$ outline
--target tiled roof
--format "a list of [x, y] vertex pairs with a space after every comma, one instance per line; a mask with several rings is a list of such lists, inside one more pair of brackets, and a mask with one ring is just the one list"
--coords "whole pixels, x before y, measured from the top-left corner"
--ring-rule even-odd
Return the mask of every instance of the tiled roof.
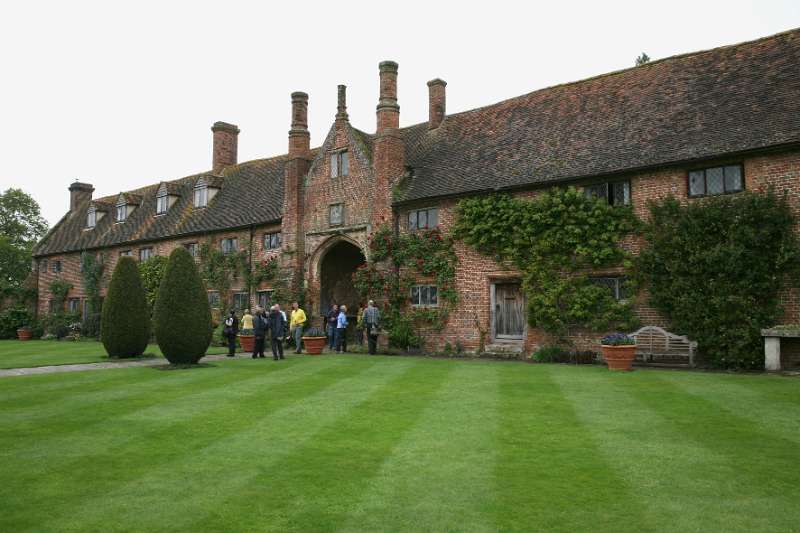
[[[93, 229], [85, 229], [87, 210], [90, 202], [79, 205], [75, 211], [68, 213], [36, 247], [34, 255], [42, 255], [119, 245], [127, 242], [152, 240], [173, 236], [185, 235], [272, 222], [281, 218], [285, 156], [252, 161], [225, 168], [221, 177], [213, 178], [209, 172], [182, 178], [168, 183], [168, 190], [180, 194], [177, 200], [165, 215], [155, 216], [157, 191], [160, 183], [125, 193], [142, 197], [142, 204], [130, 214], [125, 222], [116, 224], [110, 214], [103, 217]], [[192, 191], [196, 180], [201, 176], [209, 176], [216, 185], [221, 185], [220, 190], [206, 208], [194, 208]], [[114, 204], [119, 195], [94, 200], [93, 203]]]
[[641, 66], [580, 81], [543, 89], [482, 108], [448, 116], [439, 128], [429, 131], [424, 123], [405, 129], [408, 165], [413, 168], [413, 176], [405, 185], [402, 201], [518, 187], [664, 165], [800, 142], [800, 29], [749, 42], [660, 60]]
[[[667, 58], [630, 69], [543, 89], [489, 106], [448, 116], [435, 130], [429, 130], [427, 122], [403, 129], [407, 165], [412, 168], [411, 176], [404, 181], [395, 202], [516, 188], [654, 167], [800, 143], [800, 29], [750, 42]], [[266, 223], [281, 219], [284, 167], [287, 155], [228, 166], [220, 177], [207, 172], [165, 183], [170, 193], [180, 197], [166, 215], [155, 217], [155, 196], [160, 184], [124, 193], [142, 196], [142, 204], [120, 225], [107, 215], [91, 230], [84, 230], [88, 202], [64, 217], [35, 248], [38, 256]], [[200, 176], [221, 189], [207, 208], [192, 208], [192, 188]], [[353, 141], [359, 144], [366, 159], [371, 160], [374, 136], [351, 127]], [[95, 200], [113, 205], [118, 195]], [[320, 148], [310, 154], [314, 160]]]

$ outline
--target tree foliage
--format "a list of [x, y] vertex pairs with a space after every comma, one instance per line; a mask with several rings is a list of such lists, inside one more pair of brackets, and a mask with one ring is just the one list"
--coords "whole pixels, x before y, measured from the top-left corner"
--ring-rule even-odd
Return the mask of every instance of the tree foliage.
[[159, 288], [163, 279], [165, 268], [168, 261], [166, 257], [154, 255], [148, 259], [138, 263], [138, 267], [146, 297], [149, 306], [152, 312], [157, 299]]
[[651, 61], [650, 57], [644, 52], [642, 52], [642, 54], [636, 58], [635, 62], [635, 66], [641, 66]]
[[559, 342], [568, 342], [571, 328], [585, 328], [596, 331], [615, 325], [630, 327], [635, 323], [630, 303], [616, 300], [608, 289], [592, 283], [589, 274], [595, 270], [630, 266], [629, 254], [619, 244], [623, 237], [637, 229], [637, 220], [628, 206], [613, 207], [601, 200], [588, 197], [582, 192], [571, 187], [552, 189], [529, 200], [505, 195], [496, 195], [463, 199], [458, 205], [454, 234], [482, 253], [502, 262], [513, 262], [522, 273], [523, 285], [527, 297], [529, 325], [548, 331]]
[[101, 340], [109, 356], [118, 357], [133, 357], [141, 355], [147, 346], [150, 336], [150, 313], [135, 260], [130, 257], [121, 257], [118, 262], [111, 278], [102, 309], [101, 332]]
[[87, 304], [87, 312], [83, 322], [82, 333], [84, 336], [95, 337], [100, 334], [101, 303], [100, 288], [102, 278], [105, 268], [104, 255], [85, 252], [81, 254], [81, 273]]
[[44, 235], [47, 230], [47, 224], [41, 216], [39, 204], [29, 195], [20, 189], [10, 188], [0, 194], [0, 295], [7, 294], [20, 288], [31, 271], [31, 252], [36, 241]]
[[718, 366], [732, 368], [762, 368], [764, 363], [759, 329], [773, 326], [780, 316], [779, 291], [789, 276], [797, 275], [800, 256], [797, 239], [793, 231], [794, 217], [785, 198], [780, 198], [770, 191], [766, 194], [745, 192], [735, 195], [710, 198], [683, 206], [674, 197], [651, 205], [651, 219], [646, 228], [647, 243], [637, 262], [642, 281], [648, 285], [651, 304], [667, 317], [677, 330], [698, 342], [700, 352]]
[[211, 313], [206, 290], [194, 260], [186, 249], [179, 247], [170, 254], [159, 290], [154, 312], [155, 331], [158, 344], [165, 357], [173, 364], [195, 364], [203, 357], [211, 341], [212, 333]]

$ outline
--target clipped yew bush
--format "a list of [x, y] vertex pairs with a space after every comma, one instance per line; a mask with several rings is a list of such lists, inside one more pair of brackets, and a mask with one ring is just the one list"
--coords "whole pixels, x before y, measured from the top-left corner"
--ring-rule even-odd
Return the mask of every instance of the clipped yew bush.
[[164, 356], [173, 364], [196, 364], [204, 355], [209, 346], [212, 336], [211, 312], [205, 287], [201, 279], [195, 262], [190, 253], [183, 247], [178, 247], [170, 254], [159, 290], [154, 309], [154, 323], [157, 342]]
[[140, 356], [146, 348], [150, 335], [150, 313], [136, 262], [130, 257], [121, 257], [114, 270], [102, 308], [101, 331], [101, 340], [108, 355], [115, 357], [133, 357]]

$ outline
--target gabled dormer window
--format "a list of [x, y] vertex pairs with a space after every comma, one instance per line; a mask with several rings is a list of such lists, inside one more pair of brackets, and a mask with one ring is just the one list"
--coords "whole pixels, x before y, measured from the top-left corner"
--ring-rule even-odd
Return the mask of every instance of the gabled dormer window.
[[117, 223], [124, 222], [127, 217], [127, 204], [116, 204], [116, 213], [115, 220]]
[[97, 212], [95, 206], [90, 206], [87, 212], [86, 227], [89, 228], [93, 228], [96, 226], [97, 216]]
[[332, 178], [349, 175], [349, 159], [347, 151], [339, 151], [331, 154], [330, 161], [330, 170]]
[[156, 215], [166, 214], [168, 207], [168, 193], [166, 188], [161, 188], [157, 194], [156, 203]]
[[197, 182], [194, 189], [194, 207], [206, 207], [208, 203], [208, 187], [206, 181], [201, 177]]

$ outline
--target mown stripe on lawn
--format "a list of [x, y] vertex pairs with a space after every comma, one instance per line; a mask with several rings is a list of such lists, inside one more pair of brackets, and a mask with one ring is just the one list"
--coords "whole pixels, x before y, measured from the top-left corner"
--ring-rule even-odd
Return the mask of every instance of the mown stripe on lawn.
[[530, 366], [504, 365], [501, 377], [500, 423], [496, 442], [497, 456], [495, 498], [495, 518], [498, 530], [507, 531], [582, 531], [586, 530], [641, 531], [651, 529], [636, 501], [636, 495], [620, 474], [600, 453], [593, 433], [578, 416], [572, 404], [564, 395], [545, 366]]
[[[648, 524], [660, 524], [659, 529], [677, 531], [696, 530], [753, 531], [775, 523], [775, 513], [786, 515], [792, 491], [797, 496], [797, 491], [784, 484], [770, 498], [771, 488], [764, 491], [765, 480], [746, 472], [752, 468], [761, 469], [753, 455], [755, 442], [768, 442], [774, 437], [759, 432], [751, 422], [726, 412], [713, 404], [683, 391], [674, 384], [690, 376], [677, 372], [639, 372], [632, 374], [617, 374], [598, 369], [576, 373], [573, 369], [550, 367], [550, 371], [577, 410], [585, 426], [591, 429], [605, 456], [635, 489], [636, 503], [645, 511]], [[798, 515], [795, 510], [785, 524], [797, 523]], [[781, 446], [792, 445], [785, 440]], [[789, 459], [784, 449], [784, 460]]]
[[[371, 392], [368, 397], [337, 417], [270, 468], [262, 471], [239, 493], [229, 498], [205, 517], [186, 529], [195, 530], [202, 527], [221, 530], [229, 528], [232, 520], [237, 520], [235, 529], [242, 530], [306, 531], [335, 529], [347, 519], [350, 503], [362, 496], [369, 483], [406, 433], [417, 421], [454, 367], [449, 362], [414, 359], [404, 363], [411, 366], [382, 386]], [[383, 363], [389, 365], [404, 364], [396, 358]]]
[[455, 529], [477, 531], [494, 530], [494, 523], [488, 508], [494, 488], [495, 435], [497, 428], [497, 413], [499, 378], [497, 364], [451, 362], [455, 367], [413, 426], [387, 457], [374, 477], [366, 482], [359, 501], [354, 501], [342, 529], [352, 531], [376, 531], [381, 529], [443, 531]]
[[[144, 531], [169, 530], [213, 530], [204, 517], [209, 513], [226, 514], [226, 499], [232, 496], [238, 498], [255, 477], [270, 469], [310, 438], [333, 418], [342, 414], [405, 369], [403, 365], [381, 368], [377, 361], [360, 360], [346, 362], [325, 361], [322, 365], [343, 373], [339, 379], [329, 379], [325, 382], [312, 378], [296, 381], [294, 389], [265, 394], [257, 400], [264, 410], [236, 414], [247, 419], [247, 424], [236, 424], [236, 428], [172, 461], [151, 466], [145, 474], [122, 484], [103, 499], [113, 509], [118, 524]], [[84, 527], [101, 529], [105, 523], [105, 510], [86, 505], [81, 507], [75, 521], [76, 528]], [[236, 513], [231, 513], [222, 529], [238, 530]], [[332, 373], [327, 370], [317, 375], [332, 377]]]
[[[6, 484], [0, 491], [13, 510], [41, 506], [52, 528], [61, 529], [70, 524], [81, 530], [80, 524], [70, 520], [83, 506], [97, 508], [109, 492], [120, 486], [147, 475], [149, 470], [177, 460], [198, 459], [194, 451], [246, 426], [265, 415], [274, 402], [264, 401], [264, 396], [274, 395], [277, 402], [287, 399], [298, 400], [349, 375], [353, 370], [345, 361], [337, 361], [327, 365], [305, 364], [299, 361], [285, 370], [267, 371], [255, 377], [248, 373], [240, 374], [250, 390], [246, 395], [237, 393], [237, 382], [219, 368], [219, 377], [226, 385], [209, 388], [206, 383], [199, 383], [200, 389], [186, 389], [165, 403], [164, 420], [149, 419], [133, 420], [108, 413], [76, 435], [66, 454], [58, 446], [49, 448], [54, 457], [43, 456], [38, 462], [25, 461], [6, 474], [3, 479], [14, 479], [13, 485], [28, 489], [13, 491]], [[186, 410], [181, 418], [174, 418], [170, 406], [182, 402], [192, 404], [195, 399], [216, 395], [217, 402], [205, 410]], [[0, 524], [6, 519], [27, 523], [28, 516], [0, 516]], [[160, 402], [161, 392], [146, 407]], [[157, 370], [150, 374], [155, 380]]]

